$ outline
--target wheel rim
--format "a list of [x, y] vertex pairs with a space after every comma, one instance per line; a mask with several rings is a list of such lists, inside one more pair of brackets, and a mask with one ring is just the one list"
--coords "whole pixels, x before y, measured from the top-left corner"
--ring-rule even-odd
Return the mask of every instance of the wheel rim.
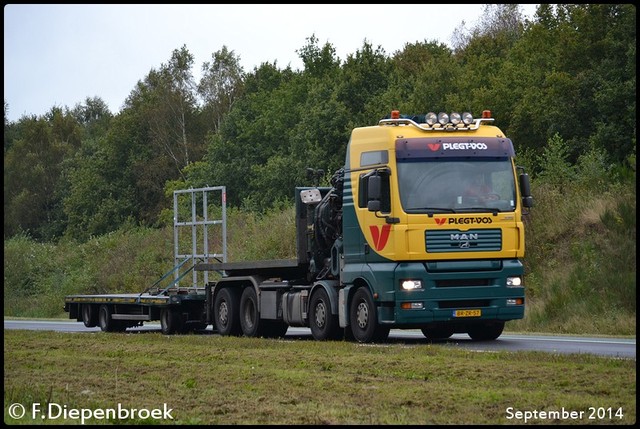
[[359, 328], [364, 329], [367, 327], [369, 315], [368, 314], [368, 307], [365, 302], [360, 302], [357, 308], [356, 315], [356, 317]]
[[218, 317], [219, 320], [223, 326], [226, 326], [228, 322], [228, 309], [227, 304], [226, 302], [222, 302], [219, 306]]
[[316, 304], [315, 309], [315, 322], [317, 327], [321, 329], [324, 328], [326, 321], [326, 313], [327, 313], [324, 301], [320, 301]]

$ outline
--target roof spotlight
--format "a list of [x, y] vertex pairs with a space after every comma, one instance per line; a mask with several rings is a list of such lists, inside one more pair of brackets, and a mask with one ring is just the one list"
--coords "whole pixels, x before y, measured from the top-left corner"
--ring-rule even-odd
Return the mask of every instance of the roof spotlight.
[[472, 114], [468, 112], [464, 112], [462, 115], [462, 120], [464, 124], [469, 125], [473, 123], [473, 118]]
[[428, 125], [432, 126], [436, 124], [438, 120], [438, 118], [436, 114], [432, 112], [430, 112], [425, 115], [425, 121]]
[[437, 117], [440, 124], [443, 125], [447, 124], [449, 121], [449, 116], [448, 114], [444, 112], [440, 112]]
[[452, 124], [457, 125], [461, 123], [462, 121], [461, 115], [457, 112], [452, 112], [450, 115], [450, 120]]

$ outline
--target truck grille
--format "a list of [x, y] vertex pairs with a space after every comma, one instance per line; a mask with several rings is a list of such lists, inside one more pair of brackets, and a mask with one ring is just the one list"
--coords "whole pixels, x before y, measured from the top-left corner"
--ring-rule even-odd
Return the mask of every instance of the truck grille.
[[425, 237], [426, 251], [432, 253], [459, 252], [475, 252], [500, 251], [502, 242], [500, 229], [476, 229], [466, 231], [456, 230], [425, 230]]

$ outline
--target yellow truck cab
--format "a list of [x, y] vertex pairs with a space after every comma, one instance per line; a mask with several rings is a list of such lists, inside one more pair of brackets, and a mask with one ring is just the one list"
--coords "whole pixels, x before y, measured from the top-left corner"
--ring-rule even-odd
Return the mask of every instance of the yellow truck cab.
[[[513, 144], [499, 128], [490, 124], [493, 120], [488, 110], [477, 120], [468, 113], [434, 114], [408, 117], [395, 111], [377, 125], [353, 129], [349, 143], [344, 183], [342, 255], [340, 279], [344, 286], [342, 302], [360, 301], [363, 311], [340, 323], [350, 324], [356, 338], [384, 338], [389, 328], [418, 327], [430, 338], [445, 338], [457, 332], [465, 332], [475, 339], [496, 339], [502, 332], [505, 321], [522, 318], [524, 314], [523, 259], [525, 250], [523, 211], [532, 205], [528, 177], [517, 173]], [[371, 297], [361, 292], [356, 296], [351, 290], [367, 289]], [[362, 321], [374, 318], [375, 329]]]

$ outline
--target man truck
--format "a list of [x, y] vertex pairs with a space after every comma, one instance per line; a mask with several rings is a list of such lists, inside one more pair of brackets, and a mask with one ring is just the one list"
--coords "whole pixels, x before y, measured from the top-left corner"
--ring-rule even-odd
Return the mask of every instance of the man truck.
[[[226, 251], [215, 255], [194, 245], [190, 255], [180, 254], [176, 231], [174, 281], [167, 287], [152, 286], [140, 294], [118, 295], [74, 295], [65, 297], [65, 312], [88, 327], [98, 326], [104, 331], [120, 331], [153, 320], [160, 320], [162, 332], [168, 334], [212, 327], [220, 335], [280, 337], [291, 327], [308, 327], [315, 340], [346, 339], [364, 343], [385, 341], [391, 329], [419, 329], [428, 339], [445, 339], [456, 333], [466, 333], [474, 340], [494, 340], [500, 336], [507, 321], [524, 318], [525, 300], [523, 258], [525, 254], [524, 217], [533, 204], [528, 175], [516, 163], [513, 142], [493, 123], [492, 113], [486, 109], [478, 119], [468, 113], [401, 115], [396, 109], [376, 125], [353, 128], [347, 147], [344, 167], [335, 172], [328, 187], [300, 187], [295, 189], [297, 255], [295, 259], [241, 262], [226, 262]], [[222, 191], [223, 219], [211, 221], [206, 213], [206, 194], [203, 198], [203, 214], [193, 214], [191, 221], [179, 223], [176, 197], [174, 193], [174, 228], [204, 226], [224, 222], [225, 187], [190, 190], [194, 192]], [[179, 287], [179, 270], [186, 267], [195, 280], [192, 287]], [[198, 275], [205, 275], [201, 284], [196, 284]]]

